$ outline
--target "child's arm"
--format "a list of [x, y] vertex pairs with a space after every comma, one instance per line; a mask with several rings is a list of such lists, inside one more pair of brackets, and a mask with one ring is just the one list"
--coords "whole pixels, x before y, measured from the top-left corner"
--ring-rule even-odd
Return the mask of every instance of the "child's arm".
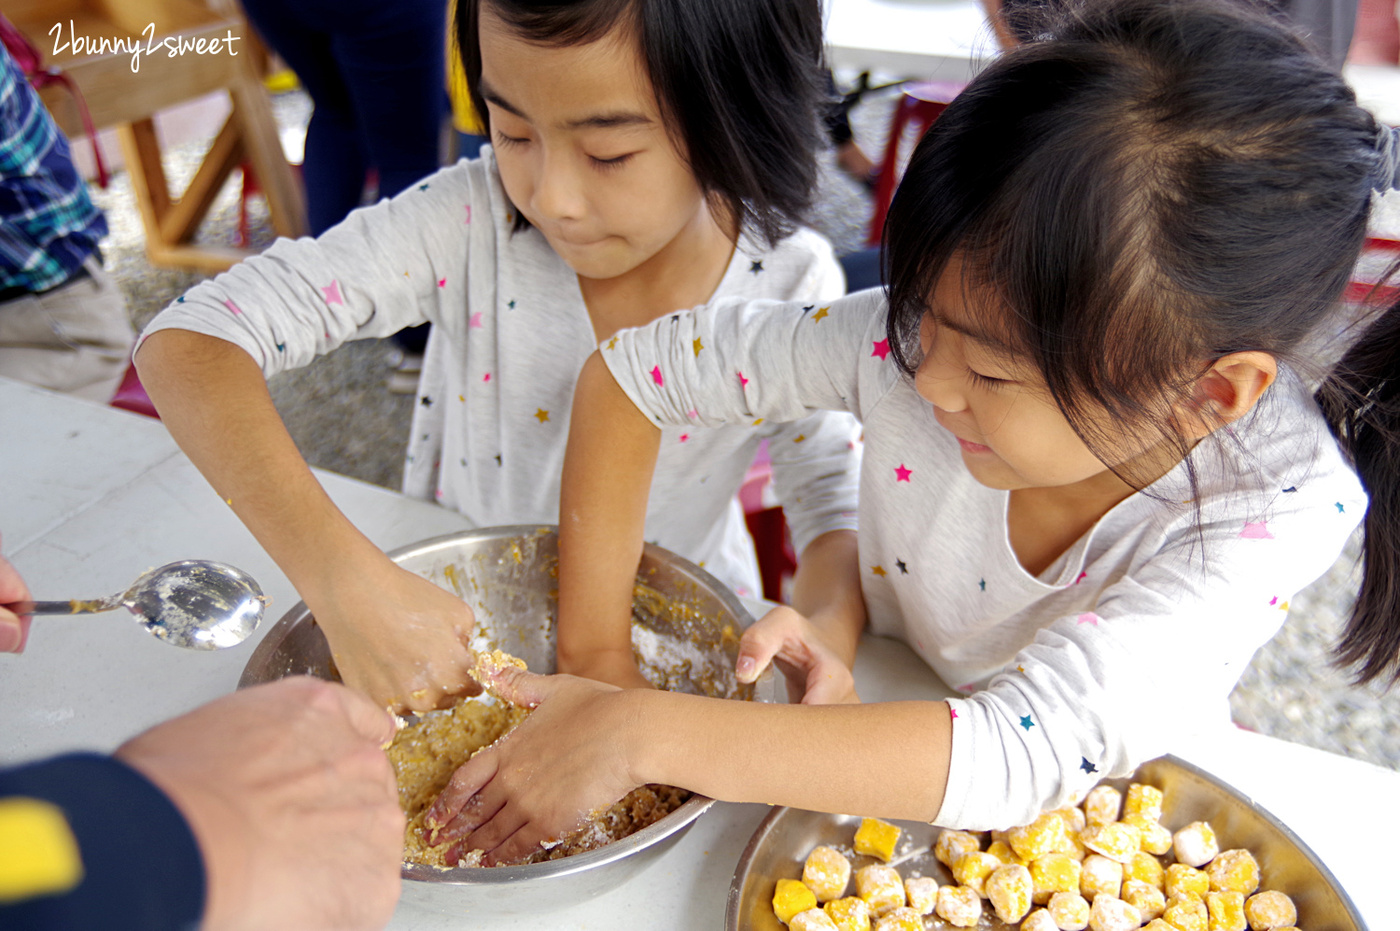
[[[561, 492], [559, 670], [621, 685], [645, 684], [632, 661], [630, 644], [631, 584], [641, 552], [645, 518], [660, 433], [634, 397], [607, 371], [607, 363], [646, 373], [647, 400], [676, 421], [711, 425], [767, 419], [785, 422], [801, 420], [824, 408], [854, 410], [861, 393], [859, 355], [867, 330], [879, 323], [878, 299], [866, 298], [834, 302], [817, 322], [802, 305], [771, 302], [730, 302], [622, 335], [587, 361], [576, 388]], [[819, 661], [795, 663], [800, 677], [849, 666], [864, 619], [852, 532], [833, 530], [821, 535], [803, 550], [810, 567], [798, 582], [798, 610], [815, 614]], [[827, 468], [842, 473], [840, 483], [825, 482], [817, 468], [807, 486], [839, 503], [835, 511], [854, 508], [855, 483], [846, 446], [855, 433], [841, 443], [841, 461]], [[790, 637], [794, 626], [786, 622], [768, 642], [753, 644], [750, 655], [766, 663]], [[812, 700], [845, 700], [855, 696], [847, 681]], [[833, 525], [832, 515], [822, 515], [811, 523]]]
[[645, 418], [614, 380], [596, 351], [585, 363], [574, 394], [560, 505], [560, 594], [557, 650], [559, 670], [623, 686], [647, 686], [632, 657], [630, 631], [633, 581], [641, 555], [648, 497], [660, 443], [660, 429]]
[[243, 349], [217, 338], [175, 329], [159, 331], [148, 337], [136, 354], [142, 379], [175, 440], [273, 558], [306, 601], [326, 635], [344, 681], [369, 694], [376, 704], [423, 711], [436, 706], [449, 694], [473, 689], [468, 673], [473, 659], [464, 645], [473, 625], [472, 613], [461, 600], [397, 566], [355, 528], [327, 496], [288, 435], [270, 399], [261, 370]]
[[461, 838], [461, 848], [489, 850], [488, 862], [505, 862], [530, 852], [542, 839], [562, 836], [588, 812], [615, 801], [636, 786], [652, 783], [675, 785], [725, 801], [780, 804], [812, 810], [930, 821], [939, 812], [947, 777], [952, 729], [946, 702], [907, 702], [829, 706], [756, 704], [645, 690], [616, 690], [603, 684], [567, 677], [542, 677], [507, 669], [493, 683], [504, 695], [536, 709], [507, 739], [462, 766], [432, 808], [428, 822], [444, 825], [438, 840]]

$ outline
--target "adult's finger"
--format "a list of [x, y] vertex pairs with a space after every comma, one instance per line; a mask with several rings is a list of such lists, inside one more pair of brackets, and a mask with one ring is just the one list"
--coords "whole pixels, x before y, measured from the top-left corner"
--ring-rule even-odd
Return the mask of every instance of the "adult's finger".
[[[21, 616], [0, 607], [0, 653], [7, 652], [19, 653], [23, 651], [26, 642], [31, 619], [28, 615]], [[15, 568], [4, 558], [0, 556], [0, 605], [30, 600], [31, 596], [26, 584]]]
[[392, 715], [372, 701], [362, 693], [336, 682], [327, 682], [337, 713], [342, 714], [352, 732], [381, 747], [391, 741], [398, 730]]

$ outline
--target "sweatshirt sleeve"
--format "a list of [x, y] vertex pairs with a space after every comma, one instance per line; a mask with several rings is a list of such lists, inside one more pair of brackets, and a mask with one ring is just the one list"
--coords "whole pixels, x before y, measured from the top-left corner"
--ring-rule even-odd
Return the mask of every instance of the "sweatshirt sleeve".
[[[834, 411], [822, 411], [793, 422], [774, 425], [769, 436], [768, 452], [772, 465], [772, 480], [775, 497], [782, 507], [795, 552], [800, 556], [811, 542], [825, 533], [841, 530], [857, 530], [859, 476], [862, 451], [860, 424], [852, 414]], [[796, 295], [809, 295], [814, 299], [803, 305], [811, 313], [830, 305], [845, 293], [845, 275], [825, 241], [826, 247], [809, 268]]]
[[603, 346], [602, 355], [614, 377], [640, 411], [658, 424], [715, 426], [759, 421], [794, 422], [820, 410], [843, 411], [862, 417], [862, 406], [872, 406], [891, 385], [890, 367], [880, 363], [884, 357], [872, 358], [872, 342], [884, 334], [884, 300], [880, 292], [862, 292], [820, 306], [795, 302], [729, 300], [663, 318], [643, 327], [622, 332]]
[[162, 329], [179, 328], [217, 337], [240, 346], [258, 362], [265, 375], [302, 366], [352, 339], [388, 336], [405, 327], [429, 322], [455, 329], [465, 324], [468, 261], [473, 252], [492, 252], [494, 243], [488, 170], [480, 159], [447, 167], [390, 199], [357, 210], [318, 238], [280, 239], [266, 251], [191, 289], [160, 313], [143, 332], [141, 340]]
[[112, 757], [86, 753], [72, 754], [0, 772], [0, 927], [22, 931], [82, 931], [86, 929], [160, 931], [189, 931], [197, 926], [204, 912], [206, 883], [203, 860], [195, 837], [176, 805], [142, 774]]
[[1366, 499], [1354, 475], [1343, 467], [1297, 493], [1283, 494], [1265, 516], [1244, 517], [1240, 508], [1206, 506], [1199, 533], [1192, 522], [1177, 522], [1152, 557], [1131, 568], [1101, 592], [1091, 610], [1059, 617], [1039, 632], [981, 692], [948, 702], [955, 712], [948, 788], [935, 824], [975, 830], [1027, 824], [1042, 811], [1076, 803], [1101, 778], [1126, 776], [1142, 763], [1183, 746], [1204, 727], [1226, 720], [1229, 694], [1257, 650], [1275, 634], [1285, 619], [1290, 598], [1330, 568], [1365, 509]]

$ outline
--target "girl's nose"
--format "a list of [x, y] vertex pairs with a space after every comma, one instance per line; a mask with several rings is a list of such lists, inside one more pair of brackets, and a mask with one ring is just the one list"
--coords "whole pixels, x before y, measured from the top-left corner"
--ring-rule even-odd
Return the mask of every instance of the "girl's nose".
[[535, 186], [532, 206], [537, 215], [555, 220], [578, 219], [584, 215], [584, 203], [583, 190], [576, 173], [567, 158], [546, 153], [541, 164], [539, 177]]
[[915, 373], [914, 379], [916, 391], [926, 400], [937, 407], [950, 413], [960, 412], [967, 406], [960, 366], [948, 358], [949, 351], [940, 339], [925, 354]]

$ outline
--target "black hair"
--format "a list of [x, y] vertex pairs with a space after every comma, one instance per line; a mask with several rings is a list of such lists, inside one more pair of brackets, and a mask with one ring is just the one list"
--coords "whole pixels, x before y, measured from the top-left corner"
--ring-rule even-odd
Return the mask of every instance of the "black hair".
[[[1212, 361], [1232, 352], [1259, 349], [1308, 372], [1306, 340], [1336, 323], [1343, 293], [1363, 245], [1373, 186], [1378, 188], [1380, 129], [1339, 75], [1262, 7], [1229, 0], [1100, 0], [1071, 4], [1036, 30], [1040, 38], [991, 63], [945, 111], [917, 147], [887, 217], [883, 263], [889, 290], [888, 334], [897, 362], [911, 375], [918, 365], [918, 329], [935, 283], [955, 252], [963, 257], [964, 275], [993, 291], [1007, 312], [992, 315], [1002, 337], [1040, 371], [1057, 404], [1089, 448], [1100, 453], [1123, 426], [1170, 443], [1182, 455], [1195, 498], [1191, 445], [1169, 414]], [[1322, 385], [1317, 400], [1370, 497], [1361, 592], [1337, 651], [1339, 662], [1356, 667], [1357, 681], [1400, 677], [1400, 306], [1372, 309], [1364, 332]], [[1149, 477], [1121, 476], [1140, 489]]]
[[472, 100], [489, 133], [488, 112], [481, 94], [480, 11], [485, 4], [525, 40], [549, 46], [573, 46], [598, 40], [620, 25], [631, 28], [669, 131], [703, 191], [728, 219], [773, 244], [791, 232], [809, 210], [816, 181], [816, 155], [823, 142], [820, 116], [828, 97], [819, 0], [458, 0], [455, 31]]

